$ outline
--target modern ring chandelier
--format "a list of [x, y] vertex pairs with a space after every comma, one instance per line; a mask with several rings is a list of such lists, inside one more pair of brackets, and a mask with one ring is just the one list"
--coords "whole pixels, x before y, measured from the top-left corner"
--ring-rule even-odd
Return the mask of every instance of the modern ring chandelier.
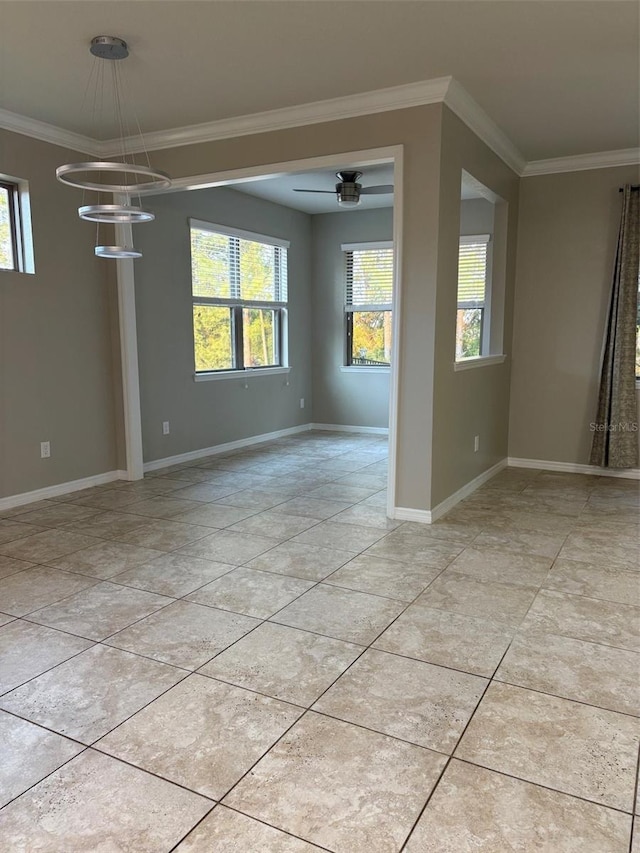
[[[125, 40], [112, 36], [96, 36], [90, 42], [90, 52], [96, 59], [88, 81], [85, 96], [93, 89], [93, 106], [94, 136], [96, 122], [104, 112], [107, 99], [112, 113], [111, 117], [119, 129], [119, 160], [80, 162], [58, 166], [55, 177], [61, 182], [84, 191], [112, 194], [111, 203], [84, 204], [77, 209], [81, 219], [97, 223], [95, 255], [105, 258], [138, 258], [143, 254], [130, 245], [102, 245], [100, 238], [100, 224], [131, 225], [153, 220], [156, 215], [142, 207], [141, 192], [164, 189], [171, 185], [171, 179], [166, 173], [151, 166], [138, 121], [131, 108], [136, 133], [130, 133], [131, 124], [124, 95], [124, 87], [119, 61], [129, 56], [129, 50]], [[142, 152], [145, 164], [137, 163], [134, 158], [134, 151]], [[137, 197], [138, 204], [132, 204], [132, 197]], [[110, 77], [104, 70], [110, 66]], [[110, 99], [106, 93], [110, 87]]]

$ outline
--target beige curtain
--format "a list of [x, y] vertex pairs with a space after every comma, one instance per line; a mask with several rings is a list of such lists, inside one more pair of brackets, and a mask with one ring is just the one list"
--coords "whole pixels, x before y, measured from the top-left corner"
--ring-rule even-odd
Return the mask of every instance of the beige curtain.
[[623, 190], [623, 203], [603, 361], [598, 405], [590, 461], [594, 465], [615, 468], [629, 468], [638, 466], [638, 419], [635, 380], [635, 361], [638, 283], [640, 263], [640, 188], [626, 185]]

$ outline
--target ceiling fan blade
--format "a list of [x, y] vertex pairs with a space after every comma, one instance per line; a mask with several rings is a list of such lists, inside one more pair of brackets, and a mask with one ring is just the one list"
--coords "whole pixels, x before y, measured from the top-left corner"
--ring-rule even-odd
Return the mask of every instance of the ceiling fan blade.
[[319, 190], [311, 189], [295, 188], [292, 190], [296, 192], [319, 193], [325, 193], [335, 195], [337, 191], [333, 190]]
[[363, 187], [360, 191], [360, 194], [363, 195], [384, 194], [393, 193], [394, 189], [394, 185], [380, 185], [376, 186]]

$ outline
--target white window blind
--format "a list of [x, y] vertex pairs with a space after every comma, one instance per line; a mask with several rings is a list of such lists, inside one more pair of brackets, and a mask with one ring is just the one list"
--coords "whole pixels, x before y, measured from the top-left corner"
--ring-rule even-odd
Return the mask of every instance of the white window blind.
[[285, 307], [287, 302], [287, 243], [273, 238], [239, 232], [203, 223], [192, 221], [190, 229], [191, 243], [192, 287], [193, 297], [198, 301], [222, 305], [249, 304], [258, 306]]
[[346, 267], [346, 282], [345, 305], [346, 311], [375, 311], [392, 309], [393, 279], [393, 248], [391, 243], [382, 243], [378, 244], [370, 244], [365, 248], [361, 245], [343, 245], [342, 248], [345, 253]]
[[460, 238], [458, 273], [458, 291], [457, 300], [459, 308], [484, 308], [486, 289], [487, 253], [490, 235], [473, 235]]

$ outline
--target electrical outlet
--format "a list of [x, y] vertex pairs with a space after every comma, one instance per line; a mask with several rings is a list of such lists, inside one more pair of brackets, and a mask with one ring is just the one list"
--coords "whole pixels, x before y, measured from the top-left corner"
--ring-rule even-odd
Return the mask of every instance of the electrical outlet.
[[300, 398], [300, 408], [303, 409], [304, 409], [305, 405], [305, 401], [304, 398]]
[[164, 421], [162, 424], [162, 429], [163, 435], [169, 435], [170, 433], [170, 425], [169, 421]]
[[478, 452], [479, 450], [480, 442], [480, 438], [478, 434], [474, 438], [474, 452]]
[[50, 441], [40, 442], [41, 458], [50, 458], [51, 454]]

